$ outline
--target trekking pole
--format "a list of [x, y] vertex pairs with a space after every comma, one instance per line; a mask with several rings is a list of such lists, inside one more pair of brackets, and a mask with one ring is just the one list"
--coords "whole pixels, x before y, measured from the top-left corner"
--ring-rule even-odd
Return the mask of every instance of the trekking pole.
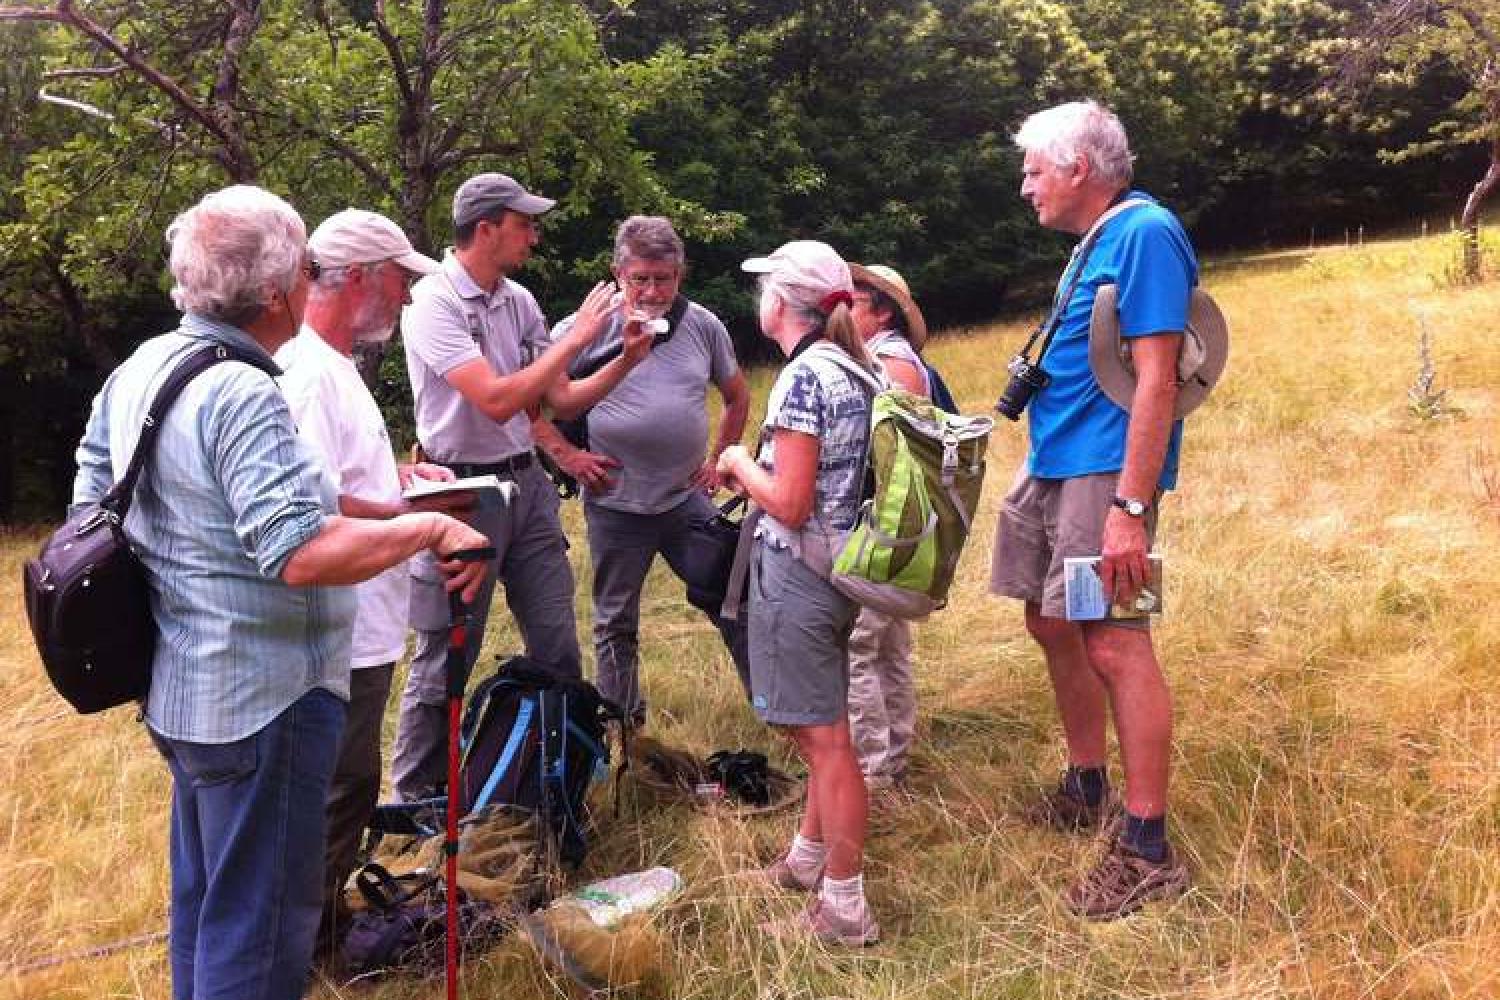
[[[458, 1000], [457, 979], [459, 959], [458, 892], [458, 825], [463, 795], [460, 772], [460, 739], [461, 705], [466, 683], [465, 645], [473, 618], [471, 609], [458, 589], [449, 593], [450, 621], [449, 641], [445, 666], [448, 703], [448, 739], [447, 812], [444, 847], [446, 892], [446, 914], [445, 919], [447, 1000]], [[496, 549], [488, 546], [455, 551], [446, 558], [465, 562], [486, 562], [496, 558]]]

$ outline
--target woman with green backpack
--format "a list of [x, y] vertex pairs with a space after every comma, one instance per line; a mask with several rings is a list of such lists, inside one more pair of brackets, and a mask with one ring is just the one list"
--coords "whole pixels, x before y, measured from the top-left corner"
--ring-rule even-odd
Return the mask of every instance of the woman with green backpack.
[[828, 942], [861, 947], [878, 941], [879, 931], [863, 892], [862, 861], [867, 809], [866, 790], [849, 735], [847, 641], [859, 608], [828, 582], [835, 546], [857, 518], [871, 415], [869, 388], [844, 367], [851, 363], [873, 373], [874, 365], [852, 320], [853, 284], [849, 267], [830, 246], [814, 241], [794, 241], [765, 257], [745, 261], [744, 270], [759, 275], [759, 319], [763, 333], [789, 357], [770, 392], [759, 454], [755, 457], [738, 444], [724, 450], [717, 472], [731, 489], [748, 494], [763, 514], [755, 530], [748, 599], [752, 706], [767, 724], [784, 727], [808, 768], [806, 811], [788, 854], [763, 872], [767, 880], [784, 888], [818, 893], [792, 924], [769, 926], [773, 932], [810, 935]]

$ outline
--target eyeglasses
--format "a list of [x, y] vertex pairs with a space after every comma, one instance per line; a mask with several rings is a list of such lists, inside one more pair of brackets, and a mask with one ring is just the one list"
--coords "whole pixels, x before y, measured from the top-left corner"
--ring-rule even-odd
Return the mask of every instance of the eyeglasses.
[[315, 258], [309, 257], [304, 262], [302, 266], [303, 272], [309, 281], [314, 282], [318, 281], [323, 272], [323, 268]]
[[654, 287], [661, 288], [671, 288], [680, 281], [680, 275], [675, 273], [669, 276], [637, 274], [633, 275], [628, 274], [621, 276], [621, 282], [638, 291]]

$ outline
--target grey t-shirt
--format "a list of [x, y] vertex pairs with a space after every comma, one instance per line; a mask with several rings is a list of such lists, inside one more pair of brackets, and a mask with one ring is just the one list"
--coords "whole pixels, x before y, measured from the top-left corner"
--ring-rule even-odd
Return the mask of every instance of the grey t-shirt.
[[[672, 509], [687, 499], [691, 478], [705, 460], [709, 427], [705, 394], [709, 384], [722, 385], [739, 371], [730, 336], [718, 317], [702, 306], [691, 302], [669, 339], [654, 346], [649, 355], [588, 413], [589, 450], [612, 457], [621, 465], [611, 471], [613, 487], [600, 491], [585, 488], [585, 501], [623, 512], [654, 514]], [[622, 320], [617, 316], [588, 353], [605, 351], [620, 342]], [[575, 316], [568, 316], [551, 331], [554, 341], [571, 328]]]
[[482, 356], [502, 376], [518, 371], [548, 346], [545, 318], [529, 290], [505, 277], [492, 294], [486, 295], [451, 252], [444, 258], [442, 271], [422, 278], [411, 290], [412, 301], [403, 312], [401, 326], [409, 378], [413, 389], [417, 436], [430, 459], [439, 462], [492, 463], [531, 449], [533, 443], [529, 417], [523, 410], [500, 424], [484, 414], [446, 381], [448, 371]]

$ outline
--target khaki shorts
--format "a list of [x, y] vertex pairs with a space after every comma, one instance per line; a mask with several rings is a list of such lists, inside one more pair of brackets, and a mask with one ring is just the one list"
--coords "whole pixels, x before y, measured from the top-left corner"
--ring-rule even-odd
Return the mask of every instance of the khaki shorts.
[[761, 719], [771, 725], [798, 726], [829, 725], [846, 718], [848, 699], [848, 642], [859, 608], [788, 550], [775, 546], [763, 538], [755, 540], [748, 601], [748, 633], [752, 706]]
[[[1104, 523], [1117, 488], [1118, 473], [1096, 474], [1067, 479], [1038, 479], [1028, 475], [1023, 465], [1001, 507], [992, 558], [990, 590], [995, 594], [1038, 604], [1044, 617], [1065, 618], [1063, 560], [1070, 557], [1099, 555]], [[1158, 503], [1154, 501], [1145, 516], [1148, 547], [1154, 543]], [[1120, 627], [1149, 629], [1150, 618], [1109, 622]]]

